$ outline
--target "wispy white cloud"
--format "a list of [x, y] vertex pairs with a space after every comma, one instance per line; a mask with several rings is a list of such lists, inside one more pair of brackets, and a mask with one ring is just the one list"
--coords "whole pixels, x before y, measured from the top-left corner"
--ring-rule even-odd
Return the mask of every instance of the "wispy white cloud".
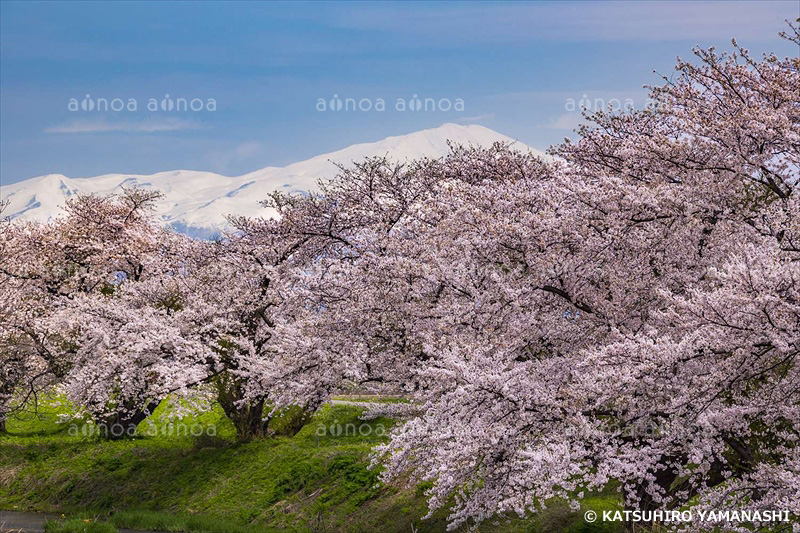
[[257, 155], [265, 148], [265, 144], [259, 141], [247, 141], [242, 143], [241, 143], [234, 148], [232, 152], [232, 158], [236, 160], [244, 160]]
[[482, 123], [496, 119], [496, 114], [492, 112], [493, 113], [487, 113], [475, 116], [462, 117], [456, 120], [460, 123], [471, 124], [477, 124]]
[[576, 113], [565, 113], [558, 116], [545, 126], [551, 129], [568, 130], [574, 130], [581, 124], [587, 122], [580, 113], [574, 112]]
[[198, 121], [171, 117], [166, 118], [156, 118], [137, 121], [111, 121], [104, 119], [76, 119], [63, 124], [48, 127], [44, 129], [45, 133], [71, 134], [80, 133], [125, 132], [155, 132], [202, 129], [204, 125]]
[[252, 140], [242, 142], [230, 147], [219, 147], [205, 154], [204, 159], [212, 170], [219, 173], [230, 173], [232, 169], [245, 162], [250, 162], [254, 164], [262, 164], [268, 147], [266, 143], [259, 141]]

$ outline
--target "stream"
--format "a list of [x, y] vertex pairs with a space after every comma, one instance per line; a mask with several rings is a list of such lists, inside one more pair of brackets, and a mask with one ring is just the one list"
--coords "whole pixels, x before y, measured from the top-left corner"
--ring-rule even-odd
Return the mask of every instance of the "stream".
[[[8, 511], [0, 511], [0, 533], [43, 533], [45, 521], [54, 519], [59, 519], [60, 515], [54, 514]], [[155, 533], [153, 532], [144, 532], [126, 529], [119, 529], [119, 533]]]

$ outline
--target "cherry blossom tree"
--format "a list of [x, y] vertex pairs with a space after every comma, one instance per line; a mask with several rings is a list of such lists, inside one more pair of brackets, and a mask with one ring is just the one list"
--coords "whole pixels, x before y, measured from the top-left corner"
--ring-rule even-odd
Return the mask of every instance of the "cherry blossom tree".
[[3, 296], [15, 310], [5, 323], [9, 333], [3, 337], [16, 348], [2, 351], [38, 363], [26, 365], [37, 370], [36, 376], [59, 382], [69, 399], [104, 424], [121, 426], [126, 434], [150, 413], [167, 392], [180, 387], [178, 379], [187, 379], [191, 374], [180, 358], [192, 360], [197, 347], [191, 348], [167, 322], [168, 308], [158, 299], [144, 300], [142, 291], [131, 290], [131, 286], [158, 279], [162, 285], [175, 277], [183, 259], [182, 244], [188, 239], [164, 231], [151, 220], [149, 210], [158, 193], [127, 189], [118, 197], [80, 196], [68, 201], [65, 215], [49, 223], [8, 223], [4, 229]]
[[[13, 412], [30, 407], [35, 409], [39, 394], [53, 384], [55, 375], [61, 368], [44, 347], [41, 337], [35, 333], [34, 327], [44, 307], [44, 301], [48, 299], [33, 283], [29, 274], [36, 269], [28, 265], [18, 264], [26, 272], [17, 271], [13, 264], [23, 242], [27, 244], [34, 242], [37, 231], [34, 225], [14, 223], [5, 218], [0, 220], [0, 255], [3, 259], [0, 269], [0, 433], [5, 431], [7, 418]], [[0, 204], [0, 215], [4, 205]]]
[[[297, 431], [324, 400], [348, 385], [400, 388], [413, 403], [372, 409], [368, 416], [390, 411], [404, 420], [374, 456], [385, 467], [384, 478], [433, 481], [428, 494], [431, 511], [455, 502], [450, 519], [453, 528], [504, 513], [536, 512], [556, 497], [578, 506], [587, 493], [617, 484], [626, 508], [647, 511], [684, 507], [780, 509], [800, 515], [800, 366], [800, 59], [755, 58], [734, 42], [734, 53], [696, 50], [697, 64], [679, 60], [675, 75], [650, 91], [657, 105], [644, 111], [593, 113], [576, 142], [564, 141], [545, 160], [499, 145], [489, 148], [455, 147], [446, 159], [398, 163], [378, 157], [355, 164], [304, 197], [274, 193], [265, 204], [279, 212], [275, 219], [232, 219], [236, 231], [219, 242], [196, 242], [161, 229], [146, 213], [157, 193], [129, 191], [117, 198], [80, 197], [69, 202], [66, 216], [49, 224], [2, 223], [0, 277], [0, 422], [7, 416], [14, 395], [56, 383], [95, 418], [134, 427], [166, 396], [208, 386], [243, 440], [272, 434], [276, 415], [290, 413], [289, 433]], [[688, 527], [751, 531], [750, 523], [707, 523]]]
[[291, 322], [291, 311], [283, 304], [281, 264], [290, 253], [273, 230], [276, 222], [272, 220], [239, 220], [239, 231], [219, 243], [195, 243], [197, 248], [189, 265], [182, 296], [182, 309], [175, 315], [189, 338], [204, 345], [209, 352], [198, 363], [203, 375], [202, 381], [212, 388], [214, 397], [233, 424], [241, 441], [271, 435], [276, 429], [270, 424], [278, 413], [294, 420], [285, 428], [290, 434], [299, 431], [319, 404], [313, 397], [304, 399], [299, 408], [289, 410], [289, 405], [278, 401], [274, 394], [290, 361], [283, 360], [273, 341], [274, 331], [284, 323]]
[[[460, 183], [519, 174], [529, 167], [540, 168], [542, 164], [528, 157], [511, 160], [505, 156], [505, 147], [498, 145], [487, 151], [457, 147], [448, 162], [424, 160], [407, 163], [395, 163], [384, 157], [372, 158], [343, 170], [336, 178], [320, 183], [320, 192], [303, 198], [291, 198], [276, 193], [268, 204], [279, 211], [280, 223], [276, 228], [291, 242], [303, 243], [294, 253], [292, 290], [285, 292], [298, 316], [292, 328], [283, 328], [276, 342], [296, 358], [308, 360], [305, 367], [323, 369], [320, 373], [309, 372], [294, 375], [292, 381], [296, 384], [305, 379], [311, 380], [302, 387], [330, 390], [342, 386], [342, 380], [360, 385], [377, 384], [401, 385], [408, 376], [405, 360], [417, 348], [408, 344], [404, 332], [408, 310], [393, 307], [412, 297], [406, 293], [405, 278], [417, 279], [407, 269], [410, 262], [390, 264], [389, 243], [408, 245], [428, 239], [434, 220], [418, 219], [420, 211], [436, 205], [437, 197]], [[467, 167], [477, 165], [474, 173]]]
[[[14, 330], [14, 324], [20, 323], [21, 315], [25, 312], [26, 292], [23, 283], [0, 272], [0, 345], [0, 433], [6, 432], [6, 420], [16, 406], [26, 403], [25, 398], [14, 398], [18, 392], [21, 396], [35, 396], [40, 380], [44, 382], [41, 367], [35, 357], [30, 356], [31, 351], [26, 345], [24, 336]], [[8, 243], [11, 229], [9, 220], [0, 218], [0, 256], [8, 257]], [[0, 203], [0, 216], [5, 204]]]
[[0, 276], [3, 289], [0, 293], [0, 433], [6, 432], [6, 420], [12, 413], [27, 407], [36, 406], [39, 393], [51, 386], [53, 379], [45, 360], [37, 356], [37, 352], [32, 340], [23, 333], [15, 329], [14, 325], [24, 320], [27, 292], [19, 281]]
[[288, 335], [290, 342], [345, 379], [399, 383], [416, 397], [408, 420], [378, 452], [386, 462], [388, 479], [406, 475], [435, 482], [429, 493], [432, 510], [456, 496], [451, 525], [483, 520], [497, 513], [533, 511], [555, 497], [578, 501], [588, 492], [618, 482], [627, 509], [676, 508], [693, 501], [702, 506], [745, 505], [800, 511], [797, 495], [800, 317], [798, 245], [800, 140], [798, 59], [753, 58], [739, 46], [733, 54], [696, 50], [700, 63], [678, 62], [676, 79], [652, 90], [655, 109], [624, 114], [596, 113], [578, 141], [557, 147], [550, 162], [503, 150], [459, 150], [446, 160], [405, 168], [366, 163], [326, 185], [321, 196], [284, 203], [283, 221], [298, 235], [309, 235], [317, 242], [315, 262], [298, 273], [298, 292], [315, 313]]

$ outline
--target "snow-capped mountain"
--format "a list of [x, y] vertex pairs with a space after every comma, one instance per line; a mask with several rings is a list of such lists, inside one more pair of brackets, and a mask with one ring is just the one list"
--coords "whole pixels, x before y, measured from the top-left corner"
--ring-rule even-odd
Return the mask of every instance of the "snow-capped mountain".
[[147, 175], [110, 174], [88, 178], [71, 178], [58, 174], [45, 175], [2, 187], [0, 197], [9, 201], [5, 215], [19, 219], [44, 221], [60, 215], [67, 198], [73, 195], [90, 193], [105, 194], [118, 193], [124, 187], [145, 187], [159, 190], [165, 195], [157, 206], [157, 213], [163, 222], [177, 230], [194, 236], [209, 237], [219, 233], [226, 225], [226, 216], [230, 214], [248, 216], [270, 216], [270, 212], [259, 204], [271, 191], [306, 192], [314, 189], [318, 179], [332, 177], [338, 172], [335, 163], [347, 165], [370, 156], [386, 155], [396, 161], [412, 160], [421, 157], [441, 157], [449, 152], [448, 141], [463, 145], [488, 146], [496, 142], [513, 143], [515, 148], [541, 155], [542, 153], [500, 133], [479, 125], [445, 124], [439, 127], [387, 138], [380, 141], [353, 145], [338, 151], [321, 155], [283, 167], [267, 167], [238, 177], [229, 177], [209, 172], [182, 170], [163, 172]]

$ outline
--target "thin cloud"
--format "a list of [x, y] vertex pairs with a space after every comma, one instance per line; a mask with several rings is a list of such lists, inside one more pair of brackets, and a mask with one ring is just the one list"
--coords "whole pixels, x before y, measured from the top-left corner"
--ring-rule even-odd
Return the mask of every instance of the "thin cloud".
[[547, 127], [551, 129], [566, 130], [575, 130], [580, 124], [584, 124], [588, 121], [579, 113], [575, 112], [576, 113], [565, 113], [560, 115], [548, 124]]
[[496, 116], [495, 113], [487, 113], [479, 115], [468, 117], [460, 117], [457, 121], [461, 123], [472, 124], [477, 124], [488, 121], [494, 120]]
[[160, 118], [137, 121], [126, 121], [114, 122], [102, 119], [90, 120], [77, 119], [63, 124], [45, 128], [44, 133], [70, 134], [83, 133], [122, 132], [156, 132], [203, 129], [203, 124], [198, 121], [175, 118]]
[[268, 147], [266, 143], [259, 141], [246, 141], [226, 149], [216, 149], [205, 155], [205, 160], [213, 171], [224, 174], [232, 173], [232, 168], [239, 168], [239, 165], [245, 162], [253, 162], [255, 163], [264, 159], [264, 154]]

